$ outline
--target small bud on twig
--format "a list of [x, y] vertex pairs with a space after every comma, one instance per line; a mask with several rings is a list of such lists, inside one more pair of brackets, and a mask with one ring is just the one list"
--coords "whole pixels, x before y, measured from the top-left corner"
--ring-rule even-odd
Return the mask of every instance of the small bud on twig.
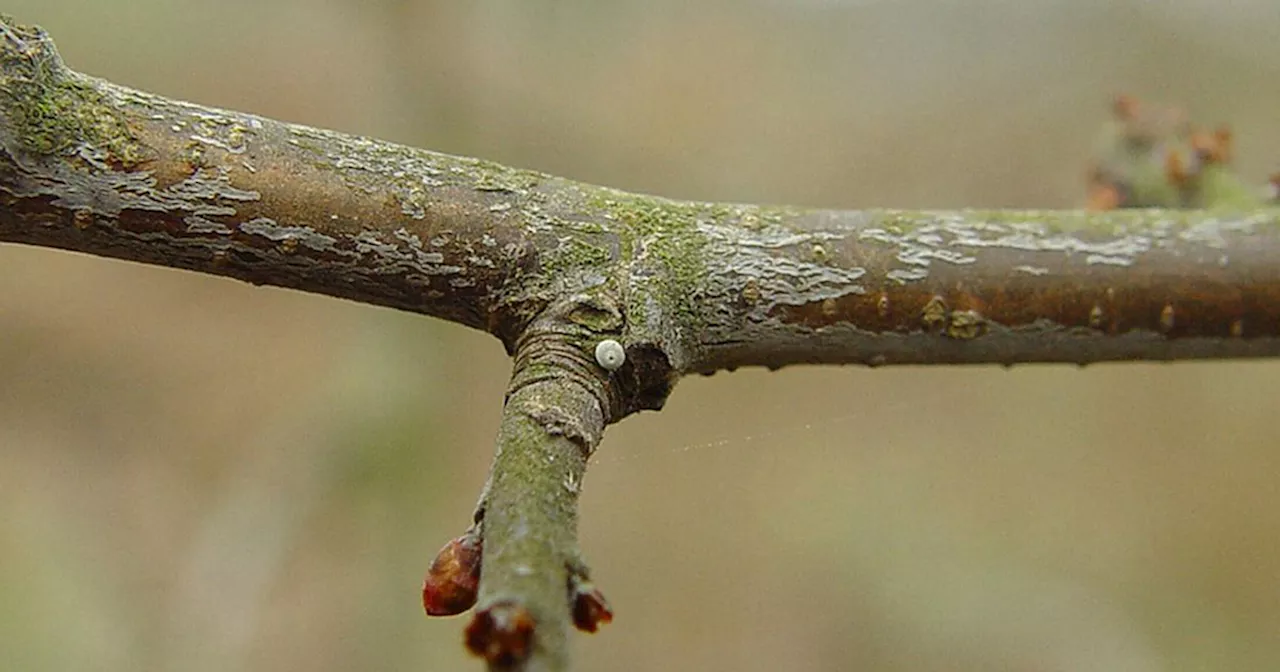
[[437, 554], [424, 580], [422, 591], [424, 609], [429, 616], [449, 616], [461, 613], [471, 608], [476, 602], [479, 582], [482, 556], [482, 540], [474, 529], [448, 542]]
[[472, 653], [485, 659], [491, 666], [510, 667], [527, 659], [532, 651], [535, 625], [534, 619], [525, 607], [512, 601], [504, 601], [492, 605], [475, 614], [465, 633], [466, 646]]
[[570, 579], [573, 586], [571, 597], [573, 621], [576, 627], [581, 631], [595, 633], [600, 625], [612, 622], [613, 614], [601, 591], [589, 582], [574, 577]]

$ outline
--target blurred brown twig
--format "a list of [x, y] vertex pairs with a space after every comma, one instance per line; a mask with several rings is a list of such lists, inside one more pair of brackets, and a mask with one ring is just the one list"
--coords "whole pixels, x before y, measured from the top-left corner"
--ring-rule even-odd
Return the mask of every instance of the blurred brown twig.
[[[1280, 196], [1252, 186], [1235, 174], [1233, 167], [1234, 137], [1229, 127], [1222, 125], [1212, 130], [1194, 127], [1181, 109], [1148, 104], [1129, 95], [1120, 95], [1112, 102], [1113, 117], [1100, 134], [1094, 149], [1094, 161], [1089, 173], [1089, 208], [1095, 210], [1122, 208], [1233, 208], [1237, 210], [1259, 208], [1267, 201], [1280, 204]], [[1280, 175], [1272, 177], [1273, 189]]]

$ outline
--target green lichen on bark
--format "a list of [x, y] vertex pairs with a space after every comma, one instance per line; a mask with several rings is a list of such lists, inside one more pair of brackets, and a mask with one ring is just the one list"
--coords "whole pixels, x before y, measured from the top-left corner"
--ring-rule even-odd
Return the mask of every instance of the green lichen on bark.
[[[728, 218], [730, 209], [727, 205], [676, 201], [657, 197], [610, 191], [593, 196], [587, 204], [591, 209], [620, 224], [619, 233], [622, 257], [631, 265], [634, 285], [639, 290], [628, 297], [628, 316], [635, 327], [640, 327], [650, 313], [649, 300], [658, 301], [665, 319], [690, 333], [696, 332], [702, 320], [698, 308], [698, 301], [707, 272], [705, 253], [708, 243], [706, 236], [699, 228], [699, 222], [718, 222]], [[655, 331], [650, 327], [640, 331]]]
[[592, 242], [573, 236], [562, 238], [557, 246], [543, 255], [543, 269], [553, 276], [559, 276], [582, 270], [593, 269], [599, 272], [613, 260], [613, 255], [605, 244]]
[[1, 37], [12, 45], [3, 51], [3, 67], [0, 76], [0, 94], [5, 97], [4, 109], [17, 133], [19, 146], [29, 153], [42, 156], [66, 154], [81, 148], [88, 148], [110, 163], [126, 168], [136, 165], [141, 159], [141, 149], [134, 134], [119, 112], [96, 86], [95, 80], [67, 69], [46, 33], [38, 27], [19, 26], [6, 16], [0, 16], [6, 27]]

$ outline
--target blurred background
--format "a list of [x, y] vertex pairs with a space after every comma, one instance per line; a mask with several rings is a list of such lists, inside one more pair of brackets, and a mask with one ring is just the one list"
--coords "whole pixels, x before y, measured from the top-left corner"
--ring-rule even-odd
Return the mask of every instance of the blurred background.
[[[597, 635], [574, 637], [578, 670], [1261, 670], [1280, 666], [1280, 363], [1154, 365], [752, 370], [682, 381], [664, 411], [631, 418], [610, 430], [587, 477], [581, 545], [618, 617]], [[1187, 106], [1193, 120], [1235, 128], [1239, 172], [1259, 183], [1280, 164], [1280, 4], [1270, 0], [743, 1], [113, 0], [8, 0], [6, 12], [49, 29], [71, 67], [154, 93], [676, 197], [843, 207], [1073, 207], [1083, 201], [1087, 153], [1117, 91]], [[296, 292], [47, 250], [0, 244], [0, 670], [479, 670], [460, 645], [466, 618], [426, 620], [420, 605], [420, 579], [439, 546], [464, 529], [488, 467], [509, 365], [497, 340], [448, 323]]]

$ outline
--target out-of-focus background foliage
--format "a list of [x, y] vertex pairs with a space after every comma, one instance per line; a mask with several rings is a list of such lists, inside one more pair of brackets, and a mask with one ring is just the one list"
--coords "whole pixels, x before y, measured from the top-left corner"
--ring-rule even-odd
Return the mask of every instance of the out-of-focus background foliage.
[[[683, 381], [664, 412], [629, 419], [609, 432], [586, 484], [581, 541], [618, 618], [599, 634], [575, 638], [580, 670], [1255, 670], [1280, 668], [1280, 367], [1271, 363], [881, 370], [820, 368], [741, 372]], [[1070, 207], [1083, 201], [1086, 157], [1113, 92], [1187, 104], [1193, 119], [1234, 126], [1240, 172], [1259, 181], [1280, 163], [1280, 4], [1270, 0], [874, 2], [807, 0], [749, 2], [324, 0], [9, 0], [5, 11], [51, 30], [70, 66], [164, 95], [526, 166], [613, 186], [671, 196], [843, 207]], [[509, 364], [495, 339], [430, 319], [232, 281], [39, 249], [0, 245], [0, 670], [476, 670], [460, 645], [464, 619], [426, 620], [419, 604], [420, 577], [440, 544], [464, 528], [487, 468]]]

